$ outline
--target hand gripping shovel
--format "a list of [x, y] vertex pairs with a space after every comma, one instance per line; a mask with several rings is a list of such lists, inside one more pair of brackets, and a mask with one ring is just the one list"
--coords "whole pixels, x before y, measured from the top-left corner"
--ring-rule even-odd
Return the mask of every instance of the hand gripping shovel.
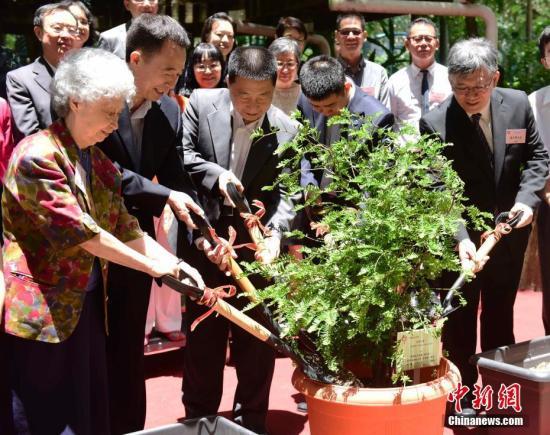
[[260, 219], [263, 215], [263, 204], [257, 202], [256, 204], [260, 206], [262, 213], [258, 215], [253, 214], [250, 206], [245, 196], [237, 189], [235, 184], [231, 182], [227, 184], [227, 192], [241, 215], [245, 220], [245, 225], [253, 242], [258, 246], [261, 246], [264, 238], [264, 234], [266, 230], [261, 224]]
[[[243, 271], [239, 264], [231, 257], [229, 257], [229, 271], [231, 275], [235, 280], [239, 286], [247, 296], [253, 303], [259, 302], [255, 296], [256, 289], [249, 279], [245, 276]], [[214, 247], [218, 244], [212, 234], [213, 229], [206, 217], [191, 212], [192, 219], [208, 242]], [[264, 319], [270, 327], [276, 334], [280, 334], [281, 330], [280, 325], [275, 320], [272, 313], [266, 305], [261, 302], [258, 306]]]
[[[293, 351], [291, 347], [284, 342], [265, 327], [255, 321], [220, 298], [216, 298], [211, 308], [235, 324], [289, 358], [297, 364], [309, 378], [325, 383], [334, 383], [334, 378], [330, 375], [325, 373], [321, 367], [310, 363]], [[205, 296], [205, 291], [196, 286], [187, 284], [170, 275], [163, 275], [162, 282], [179, 293], [200, 300]], [[193, 280], [182, 271], [181, 274], [186, 278]]]
[[[476, 258], [483, 258], [489, 254], [490, 252], [499, 241], [503, 235], [509, 234], [519, 221], [523, 215], [523, 211], [519, 211], [515, 216], [510, 219], [507, 219], [509, 212], [504, 212], [499, 214], [496, 219], [496, 225], [494, 229], [482, 235], [483, 243], [476, 252]], [[449, 290], [442, 304], [443, 311], [440, 317], [442, 318], [447, 316], [459, 308], [461, 306], [454, 306], [453, 308], [452, 302], [456, 292], [463, 286], [466, 281], [468, 275], [468, 271], [463, 271]]]
[[[256, 246], [261, 247], [265, 236], [269, 235], [269, 230], [263, 226], [260, 219], [264, 215], [265, 211], [263, 204], [259, 201], [253, 201], [253, 204], [259, 209], [254, 215], [248, 201], [244, 195], [237, 190], [235, 183], [227, 183], [227, 191], [229, 196], [235, 205], [241, 216], [245, 221], [245, 225], [252, 240]], [[315, 356], [315, 360], [322, 364], [324, 360], [317, 350], [313, 340], [306, 331], [301, 330], [296, 338], [300, 346], [303, 351]], [[281, 330], [270, 309], [261, 303], [262, 314], [272, 327], [275, 332], [279, 334]], [[346, 370], [346, 376], [359, 386], [360, 382], [354, 374]]]
[[[323, 382], [332, 383], [335, 379], [331, 376], [326, 374], [322, 368], [324, 365], [324, 360], [315, 347], [311, 339], [304, 332], [300, 333], [297, 339], [301, 349], [305, 354], [310, 355], [313, 365], [306, 362], [302, 357], [298, 355], [285, 343], [278, 338], [281, 332], [281, 327], [275, 319], [270, 309], [264, 304], [260, 303], [258, 307], [263, 318], [269, 326], [272, 332], [267, 329], [222, 300], [218, 300], [223, 306], [227, 305], [240, 316], [244, 316], [251, 322], [271, 334], [280, 344], [276, 345], [272, 345], [275, 349], [280, 350], [282, 354], [290, 358], [303, 369], [308, 371], [306, 374], [312, 378]], [[254, 286], [247, 277], [243, 275], [243, 271], [237, 262], [233, 258], [229, 258], [229, 270], [232, 276], [243, 291], [252, 302], [257, 302], [255, 295], [256, 290]], [[192, 218], [204, 237], [212, 246], [216, 246], [217, 242], [212, 235], [213, 229], [206, 217], [191, 212]], [[236, 189], [234, 183], [228, 183], [228, 191], [233, 185], [233, 190], [239, 194], [240, 199], [235, 195], [231, 197], [235, 204], [240, 204], [239, 210], [245, 210], [241, 200], [248, 201]], [[240, 323], [234, 322], [261, 340], [270, 344], [274, 341], [270, 341], [261, 338], [252, 331], [242, 326]], [[358, 386], [361, 382], [348, 372], [347, 377]], [[251, 213], [247, 201], [246, 203], [246, 213]], [[234, 320], [221, 312], [220, 313], [232, 321]], [[264, 238], [259, 229], [259, 237]], [[257, 244], [256, 240], [253, 241]], [[170, 279], [177, 281], [173, 278]]]
[[[257, 299], [253, 296], [256, 290], [254, 286], [246, 276], [240, 266], [233, 258], [229, 256], [229, 271], [231, 275], [235, 280], [239, 286], [247, 295], [252, 302], [257, 302]], [[208, 220], [205, 216], [201, 216], [191, 211], [191, 216], [193, 221], [199, 229], [203, 237], [214, 247], [218, 245], [218, 243], [214, 238], [212, 234], [213, 228]]]

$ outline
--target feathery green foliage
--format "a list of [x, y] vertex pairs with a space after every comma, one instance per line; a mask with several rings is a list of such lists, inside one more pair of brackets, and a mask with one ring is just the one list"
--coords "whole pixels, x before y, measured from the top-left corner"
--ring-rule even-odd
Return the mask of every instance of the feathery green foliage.
[[[324, 359], [328, 370], [342, 378], [347, 360], [361, 361], [373, 368], [377, 377], [387, 383], [390, 378], [405, 380], [404, 373], [395, 373], [397, 331], [423, 328], [432, 322], [425, 314], [433, 305], [431, 283], [445, 270], [459, 270], [459, 264], [453, 236], [462, 217], [466, 215], [478, 226], [483, 216], [474, 208], [464, 206], [463, 183], [442, 154], [445, 145], [432, 138], [373, 129], [371, 119], [361, 119], [345, 111], [341, 116], [331, 118], [330, 123], [340, 125], [342, 139], [328, 147], [318, 143], [318, 133], [305, 121], [294, 141], [283, 145], [279, 151], [289, 156], [281, 164], [285, 169], [277, 182], [283, 184], [289, 195], [307, 194], [306, 207], [318, 207], [322, 194], [335, 194], [339, 201], [322, 202], [318, 221], [329, 228], [328, 234], [314, 241], [313, 246], [304, 248], [304, 260], [298, 261], [285, 254], [270, 265], [250, 264], [247, 269], [274, 278], [272, 285], [259, 292], [259, 298], [271, 306], [283, 328], [284, 336], [289, 340], [307, 330]], [[300, 161], [308, 155], [313, 167], [324, 168], [331, 177], [331, 182], [325, 189], [300, 187]], [[413, 288], [418, 294], [419, 310], [410, 305], [410, 292]]]

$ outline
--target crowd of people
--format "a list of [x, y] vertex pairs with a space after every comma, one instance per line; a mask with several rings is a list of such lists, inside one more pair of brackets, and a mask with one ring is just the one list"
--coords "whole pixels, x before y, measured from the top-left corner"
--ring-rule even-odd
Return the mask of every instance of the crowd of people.
[[[462, 292], [468, 304], [450, 316], [443, 333], [443, 344], [472, 392], [478, 370], [467, 361], [476, 349], [478, 307], [481, 301], [481, 349], [486, 350], [513, 343], [513, 308], [532, 220], [538, 216], [545, 331], [550, 334], [550, 273], [545, 265], [550, 253], [548, 166], [550, 142], [550, 85], [532, 94], [499, 87], [498, 52], [492, 43], [482, 38], [465, 39], [452, 46], [445, 67], [434, 60], [439, 47], [438, 28], [428, 17], [411, 21], [405, 42], [412, 63], [389, 77], [384, 67], [364, 58], [365, 20], [359, 13], [338, 15], [335, 33], [337, 56], [320, 55], [300, 64], [309, 33], [299, 18], [281, 17], [270, 47], [235, 46], [236, 25], [228, 14], [219, 12], [206, 19], [198, 46], [192, 48], [188, 34], [177, 20], [158, 13], [157, 0], [123, 0], [131, 20], [98, 34], [91, 11], [80, 1], [67, 0], [38, 7], [32, 25], [43, 52], [33, 63], [7, 73], [7, 102], [0, 98], [0, 174], [2, 178], [3, 282], [1, 289], [0, 433], [12, 434], [122, 434], [143, 429], [146, 403], [143, 351], [153, 327], [170, 340], [187, 340], [183, 360], [182, 399], [187, 419], [217, 414], [221, 399], [228, 341], [238, 380], [233, 403], [233, 420], [256, 433], [267, 433], [266, 419], [275, 359], [274, 350], [221, 317], [209, 316], [192, 332], [190, 326], [210, 309], [200, 301], [188, 299], [182, 328], [180, 295], [152, 280], [169, 274], [205, 289], [229, 285], [227, 254], [199, 234], [193, 215], [206, 216], [219, 236], [235, 227], [238, 245], [251, 241], [227, 190], [230, 182], [250, 201], [261, 200], [265, 207], [264, 226], [270, 231], [258, 251], [242, 251], [240, 259], [268, 263], [287, 249], [300, 256], [296, 240], [288, 241], [285, 233], [299, 225], [307, 231], [307, 218], [294, 210], [299, 198], [288, 198], [280, 188], [265, 190], [280, 175], [282, 156], [274, 151], [295, 137], [301, 124], [290, 115], [296, 110], [318, 130], [320, 143], [329, 146], [342, 136], [338, 125], [327, 122], [344, 109], [378, 129], [397, 129], [408, 124], [416, 134], [429, 133], [452, 145], [443, 150], [464, 182], [467, 201], [494, 216], [506, 211], [512, 217], [522, 211], [516, 230], [496, 247], [489, 260], [475, 257], [480, 235], [465, 224], [457, 232], [457, 251], [463, 266], [477, 271], [477, 279], [467, 283]], [[325, 188], [331, 180], [325, 170], [304, 158], [300, 183]], [[539, 36], [540, 62], [550, 70], [550, 26]], [[462, 399], [462, 414], [475, 415], [469, 394]], [[262, 277], [249, 276], [257, 289], [268, 284]], [[230, 304], [242, 309], [248, 302], [233, 296]], [[263, 319], [257, 307], [247, 313], [261, 324]], [[450, 274], [441, 278], [445, 287], [454, 279]], [[252, 134], [259, 129], [266, 134], [258, 139]]]

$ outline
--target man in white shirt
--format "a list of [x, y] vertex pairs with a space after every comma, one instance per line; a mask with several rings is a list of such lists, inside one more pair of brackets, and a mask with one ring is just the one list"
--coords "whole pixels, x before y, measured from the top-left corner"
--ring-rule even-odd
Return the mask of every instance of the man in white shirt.
[[[118, 119], [118, 129], [112, 133], [98, 146], [122, 171], [122, 192], [128, 211], [138, 219], [142, 229], [151, 235], [155, 234], [154, 217], [160, 216], [167, 204], [182, 222], [193, 225], [189, 215], [189, 209], [201, 214], [201, 210], [191, 198], [195, 195], [191, 180], [184, 170], [176, 147], [181, 143], [182, 130], [181, 111], [173, 99], [166, 95], [175, 85], [185, 65], [186, 51], [190, 44], [187, 34], [180, 24], [168, 15], [143, 14], [133, 21], [128, 31], [127, 44], [129, 53], [128, 65], [133, 74], [136, 87], [136, 93], [131, 103], [123, 110]], [[110, 263], [107, 276], [107, 302], [109, 333], [107, 345], [110, 403], [111, 433], [115, 435], [137, 431], [144, 428], [146, 409], [146, 392], [145, 388], [143, 347], [146, 321], [152, 279], [143, 273]], [[177, 294], [173, 303], [181, 310], [181, 298]], [[181, 225], [182, 235], [187, 233]], [[154, 177], [159, 183], [152, 183]]]
[[[244, 250], [238, 254], [245, 261], [257, 260], [267, 262], [278, 255], [282, 233], [289, 229], [295, 214], [290, 203], [279, 188], [269, 191], [262, 190], [264, 186], [272, 185], [282, 169], [278, 165], [285, 157], [274, 153], [279, 145], [292, 139], [296, 133], [297, 123], [271, 104], [277, 76], [277, 67], [274, 55], [263, 47], [239, 47], [231, 54], [228, 64], [228, 89], [198, 89], [193, 92], [183, 115], [183, 155], [185, 168], [191, 175], [198, 189], [205, 212], [219, 235], [226, 238], [229, 225], [237, 230], [236, 243], [251, 242], [242, 218], [234, 210], [227, 194], [227, 184], [232, 181], [250, 202], [254, 199], [261, 200], [267, 209], [263, 221], [271, 231], [271, 236], [265, 239], [265, 247], [253, 254]], [[221, 400], [223, 387], [223, 374], [229, 330], [232, 336], [231, 353], [239, 377], [233, 405], [233, 418], [240, 424], [257, 433], [265, 433], [269, 394], [274, 366], [274, 350], [222, 317], [210, 316], [191, 332], [189, 326], [208, 309], [190, 300], [187, 305], [187, 343], [184, 356], [183, 396], [186, 418], [194, 418], [216, 414]], [[207, 276], [206, 285], [213, 288], [233, 282], [204, 256], [204, 252], [189, 252], [191, 262]], [[238, 309], [247, 305], [246, 298], [231, 297], [229, 302]], [[194, 243], [212, 256], [211, 246], [202, 237]], [[246, 313], [262, 323], [259, 306]], [[249, 276], [254, 285], [259, 287], [267, 283], [257, 276]], [[262, 138], [252, 139], [251, 133], [260, 128], [263, 132]]]
[[405, 123], [411, 123], [418, 131], [418, 122], [421, 116], [438, 105], [453, 92], [448, 79], [447, 68], [435, 61], [435, 55], [439, 45], [436, 25], [430, 19], [421, 17], [411, 22], [408, 31], [405, 45], [411, 56], [412, 62], [409, 66], [398, 71], [391, 76], [388, 81], [388, 101], [387, 106], [395, 116], [397, 125], [401, 126]]
[[[544, 197], [539, 208], [537, 219], [538, 242], [539, 254], [539, 260], [542, 284], [543, 300], [543, 310], [542, 314], [545, 331], [545, 335], [550, 335], [550, 269], [548, 266], [550, 259], [550, 184], [548, 181], [544, 191]], [[529, 99], [532, 108], [539, 133], [546, 149], [550, 151], [550, 84], [530, 94]], [[550, 26], [547, 26], [540, 35], [539, 44], [540, 60], [545, 69], [550, 70]]]
[[386, 70], [380, 65], [365, 59], [362, 52], [367, 36], [365, 28], [365, 21], [362, 15], [354, 13], [346, 13], [338, 16], [336, 24], [335, 37], [336, 43], [338, 47], [338, 58], [344, 69], [345, 74], [351, 78], [356, 85], [363, 90], [366, 94], [379, 100], [382, 104], [387, 105], [387, 84], [388, 78]]
[[123, 0], [124, 6], [131, 15], [131, 20], [114, 27], [101, 33], [98, 43], [98, 47], [110, 51], [124, 60], [126, 60], [126, 42], [127, 30], [128, 30], [132, 20], [144, 13], [156, 14], [158, 10], [158, 0]]

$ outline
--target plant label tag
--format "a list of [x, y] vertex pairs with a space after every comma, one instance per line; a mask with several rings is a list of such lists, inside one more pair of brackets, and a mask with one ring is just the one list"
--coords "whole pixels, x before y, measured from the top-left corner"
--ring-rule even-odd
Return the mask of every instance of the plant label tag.
[[506, 129], [506, 144], [518, 144], [525, 143], [526, 139], [526, 129]]
[[398, 333], [397, 338], [399, 348], [403, 355], [402, 368], [405, 371], [425, 367], [437, 366], [441, 358], [441, 339], [436, 332], [436, 328], [424, 328], [426, 329], [404, 331]]

